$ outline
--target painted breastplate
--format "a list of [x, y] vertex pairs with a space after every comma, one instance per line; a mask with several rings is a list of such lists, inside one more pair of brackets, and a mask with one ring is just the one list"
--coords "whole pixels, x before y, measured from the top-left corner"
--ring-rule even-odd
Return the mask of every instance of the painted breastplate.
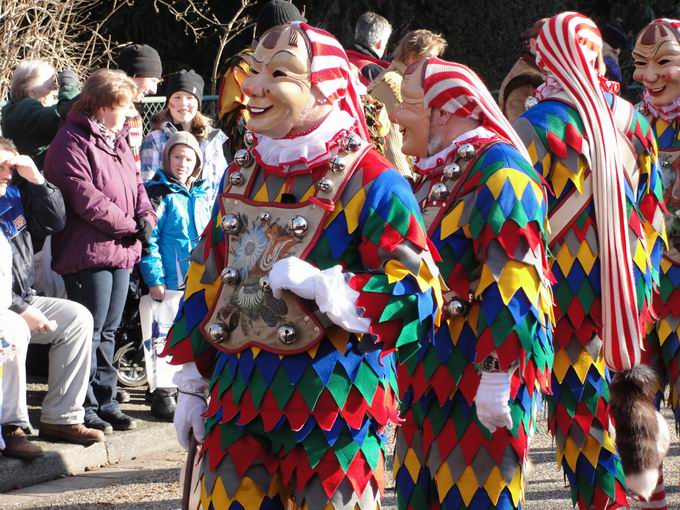
[[[474, 140], [469, 143], [464, 143], [458, 148], [452, 161], [444, 166], [441, 171], [435, 171], [422, 182], [415, 193], [416, 199], [420, 205], [428, 237], [432, 238], [444, 217], [466, 193], [463, 189], [472, 169], [481, 155], [490, 146], [499, 140]], [[471, 290], [467, 295], [460, 295], [449, 289], [443, 296], [444, 300], [444, 314], [449, 317], [455, 317], [467, 314], [474, 299], [474, 295]], [[476, 287], [477, 282], [470, 282], [471, 289]]]
[[237, 353], [252, 345], [276, 354], [292, 354], [306, 351], [324, 337], [326, 328], [330, 323], [326, 316], [320, 313], [312, 301], [304, 300], [289, 291], [283, 291], [281, 298], [275, 298], [268, 284], [268, 274], [275, 262], [286, 257], [294, 256], [304, 260], [312, 250], [321, 235], [328, 216], [333, 212], [336, 202], [369, 146], [357, 138], [354, 144], [345, 144], [345, 150], [331, 158], [328, 170], [323, 178], [318, 181], [314, 196], [301, 204], [265, 203], [251, 200], [245, 196], [258, 167], [251, 155], [244, 148], [236, 153], [235, 160], [242, 168], [230, 174], [231, 192], [218, 196], [222, 216], [221, 227], [225, 233], [226, 263], [221, 275], [222, 282], [216, 304], [202, 324], [204, 336], [218, 349], [230, 353]]

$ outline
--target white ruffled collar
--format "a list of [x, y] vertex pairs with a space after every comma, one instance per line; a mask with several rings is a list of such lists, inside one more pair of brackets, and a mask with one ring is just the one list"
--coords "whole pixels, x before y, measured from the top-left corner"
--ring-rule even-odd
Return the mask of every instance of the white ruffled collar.
[[652, 115], [655, 118], [660, 118], [667, 122], [674, 122], [680, 115], [680, 95], [669, 105], [655, 106], [652, 101], [651, 95], [645, 90], [643, 94], [642, 100], [645, 107]]
[[451, 160], [452, 154], [456, 152], [461, 145], [473, 139], [486, 139], [497, 138], [498, 135], [483, 126], [479, 126], [476, 128], [468, 131], [460, 135], [455, 139], [446, 147], [434, 155], [423, 158], [417, 158], [414, 165], [417, 172], [424, 174], [443, 166]]
[[329, 159], [332, 155], [330, 149], [333, 144], [341, 135], [354, 130], [356, 121], [349, 113], [336, 107], [318, 127], [309, 133], [292, 138], [275, 139], [262, 135], [255, 135], [254, 155], [261, 166], [268, 170], [284, 173], [310, 168]]

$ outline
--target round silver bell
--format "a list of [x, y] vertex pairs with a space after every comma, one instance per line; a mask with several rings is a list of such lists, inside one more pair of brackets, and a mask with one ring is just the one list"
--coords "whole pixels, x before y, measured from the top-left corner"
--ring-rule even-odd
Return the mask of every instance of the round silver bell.
[[450, 192], [447, 186], [443, 183], [437, 183], [431, 188], [430, 195], [431, 199], [436, 200], [443, 200], [448, 197]]
[[472, 157], [475, 153], [475, 149], [473, 145], [469, 143], [464, 143], [458, 148], [457, 152], [457, 156], [463, 159], [468, 159]]
[[458, 179], [460, 176], [462, 171], [459, 165], [455, 163], [450, 163], [445, 166], [443, 170], [443, 174], [445, 178], [450, 179]]
[[225, 267], [222, 271], [220, 276], [223, 282], [228, 285], [235, 285], [239, 282], [240, 278], [239, 272], [235, 269], [231, 267]]
[[246, 131], [244, 134], [243, 139], [246, 146], [250, 147], [254, 144], [255, 138], [254, 140], [254, 135], [251, 131]]
[[271, 214], [268, 212], [261, 212], [259, 216], [260, 221], [263, 223], [269, 223], [271, 220]]
[[462, 300], [458, 298], [453, 298], [446, 306], [446, 310], [448, 315], [452, 317], [462, 316], [466, 314], [468, 310], [468, 304]]
[[239, 233], [241, 226], [241, 222], [240, 218], [236, 215], [232, 214], [225, 214], [221, 222], [221, 226], [224, 232], [228, 234], [233, 235]]
[[344, 170], [345, 169], [345, 165], [343, 161], [341, 156], [336, 155], [331, 158], [329, 162], [329, 166], [332, 172], [340, 172]]
[[318, 189], [322, 192], [327, 193], [331, 192], [333, 188], [333, 184], [331, 180], [327, 178], [323, 178], [317, 183]]
[[302, 216], [297, 215], [292, 217], [289, 221], [287, 225], [288, 231], [297, 237], [300, 238], [304, 236], [308, 228], [308, 223], [306, 219]]
[[361, 146], [361, 139], [356, 133], [352, 133], [342, 139], [341, 144], [344, 151], [351, 152], [356, 152]]
[[271, 292], [271, 288], [269, 280], [269, 278], [265, 276], [264, 276], [259, 279], [259, 286], [262, 291], [267, 292]]
[[242, 173], [237, 171], [238, 172], [234, 172], [229, 175], [229, 181], [232, 185], [237, 186], [238, 186], [242, 185], [244, 181], [244, 177]]
[[645, 105], [642, 103], [640, 103], [636, 105], [636, 107], [637, 111], [642, 114], [646, 114], [647, 113], [647, 109]]
[[528, 96], [530, 97], [527, 97], [524, 104], [525, 110], [528, 110], [532, 108], [537, 105], [539, 101], [538, 100], [537, 98], [533, 96]]
[[667, 168], [671, 166], [671, 162], [668, 160], [661, 160], [660, 162], [662, 167]]
[[246, 149], [239, 149], [234, 155], [234, 161], [241, 167], [249, 166], [253, 159], [251, 153]]
[[278, 338], [281, 343], [288, 345], [294, 343], [297, 339], [296, 331], [293, 325], [289, 324], [284, 324], [278, 328]]
[[214, 342], [222, 342], [225, 336], [223, 327], [219, 323], [214, 323], [209, 326], [208, 331], [208, 335], [210, 340]]

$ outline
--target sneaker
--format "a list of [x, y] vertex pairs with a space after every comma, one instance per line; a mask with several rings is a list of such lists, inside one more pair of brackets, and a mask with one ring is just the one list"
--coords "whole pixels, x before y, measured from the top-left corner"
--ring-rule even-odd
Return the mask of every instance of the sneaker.
[[40, 429], [39, 436], [47, 440], [54, 441], [63, 441], [87, 446], [95, 443], [104, 441], [105, 437], [103, 432], [94, 428], [89, 428], [82, 424], [56, 424], [40, 423]]
[[15, 425], [2, 425], [2, 437], [5, 443], [6, 447], [1, 453], [5, 456], [25, 460], [32, 460], [45, 455], [41, 447], [32, 443], [21, 428]]
[[120, 403], [126, 403], [130, 401], [131, 400], [131, 396], [127, 390], [121, 388], [117, 388], [117, 393], [115, 399]]
[[137, 422], [131, 417], [125, 414], [121, 410], [116, 410], [116, 411], [104, 413], [105, 412], [100, 412], [100, 417], [107, 422], [110, 423], [114, 430], [121, 431], [129, 430], [133, 430], [137, 428]]
[[159, 388], [154, 391], [151, 406], [151, 414], [160, 419], [165, 421], [172, 422], [174, 417], [174, 413], [176, 408], [176, 400], [172, 390], [170, 390], [163, 388]]
[[112, 434], [113, 430], [112, 425], [108, 422], [101, 419], [98, 415], [93, 413], [89, 414], [86, 414], [84, 420], [84, 425], [89, 428], [94, 429], [101, 431], [106, 435]]

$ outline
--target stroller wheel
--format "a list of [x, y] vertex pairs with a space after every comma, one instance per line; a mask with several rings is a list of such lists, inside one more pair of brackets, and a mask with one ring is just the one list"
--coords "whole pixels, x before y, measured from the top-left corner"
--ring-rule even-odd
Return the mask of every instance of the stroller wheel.
[[141, 386], [147, 383], [146, 369], [143, 356], [139, 357], [139, 347], [134, 344], [134, 342], [130, 342], [118, 348], [114, 356], [113, 363], [117, 370], [117, 378], [120, 384], [129, 387], [136, 387]]

